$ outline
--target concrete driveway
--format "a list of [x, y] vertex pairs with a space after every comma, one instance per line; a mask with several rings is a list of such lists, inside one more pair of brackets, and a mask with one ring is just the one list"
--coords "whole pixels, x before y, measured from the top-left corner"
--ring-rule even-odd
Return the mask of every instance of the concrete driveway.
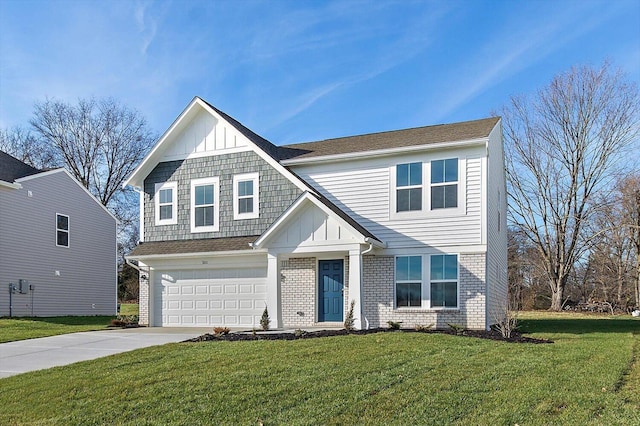
[[119, 329], [76, 333], [5, 343], [0, 344], [0, 378], [37, 370], [70, 364], [81, 361], [93, 359], [146, 347], [182, 341], [202, 335], [211, 330], [204, 328], [174, 328], [143, 328]]

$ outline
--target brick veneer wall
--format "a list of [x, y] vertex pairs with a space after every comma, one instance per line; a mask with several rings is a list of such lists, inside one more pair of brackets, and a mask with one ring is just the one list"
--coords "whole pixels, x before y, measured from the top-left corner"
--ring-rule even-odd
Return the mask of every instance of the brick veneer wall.
[[149, 325], [149, 297], [150, 293], [149, 288], [150, 284], [149, 279], [149, 272], [140, 272], [139, 275], [139, 325]]
[[448, 311], [442, 311], [412, 308], [394, 309], [394, 256], [363, 256], [364, 301], [363, 306], [365, 315], [370, 327], [387, 327], [387, 321], [403, 322], [403, 327], [410, 328], [417, 324], [425, 325], [432, 324], [437, 328], [448, 328], [447, 323], [454, 323], [470, 329], [485, 329], [485, 316], [486, 284], [485, 277], [485, 254], [459, 254], [460, 294], [459, 309]]
[[295, 327], [314, 326], [316, 313], [315, 305], [316, 259], [313, 257], [305, 258], [293, 258], [281, 261], [281, 304], [283, 327]]
[[[281, 299], [282, 319], [284, 327], [307, 327], [317, 325], [317, 277], [316, 270], [317, 260], [314, 256], [305, 258], [293, 258], [281, 261], [280, 265], [281, 283]], [[344, 261], [344, 309], [345, 317], [349, 307], [349, 259], [345, 256]]]

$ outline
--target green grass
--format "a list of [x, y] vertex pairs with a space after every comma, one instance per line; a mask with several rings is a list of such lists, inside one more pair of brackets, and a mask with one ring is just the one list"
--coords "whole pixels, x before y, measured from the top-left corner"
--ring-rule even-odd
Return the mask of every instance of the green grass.
[[126, 303], [122, 303], [120, 306], [120, 315], [138, 315], [139, 313], [139, 306], [138, 304]]
[[534, 336], [555, 339], [555, 344], [515, 344], [446, 335], [409, 333], [386, 333], [305, 340], [169, 344], [39, 372], [28, 373], [0, 380], [0, 424], [160, 424], [369, 424], [477, 424], [481, 425], [548, 424], [640, 424], [640, 321], [629, 318], [548, 318], [543, 317], [523, 319], [522, 326]]
[[0, 318], [0, 343], [64, 334], [83, 331], [88, 331], [105, 329], [109, 325], [110, 321], [113, 317], [107, 316], [68, 316], [66, 317], [49, 317], [27, 318]]

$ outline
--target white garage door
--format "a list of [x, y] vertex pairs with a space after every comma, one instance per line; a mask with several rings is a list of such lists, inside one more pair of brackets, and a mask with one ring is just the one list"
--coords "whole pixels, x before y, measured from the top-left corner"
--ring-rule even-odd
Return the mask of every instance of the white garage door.
[[155, 274], [154, 293], [154, 325], [170, 326], [208, 326], [251, 327], [258, 326], [266, 301], [266, 270], [262, 268], [247, 268], [243, 269], [226, 269], [187, 271], [159, 271]]

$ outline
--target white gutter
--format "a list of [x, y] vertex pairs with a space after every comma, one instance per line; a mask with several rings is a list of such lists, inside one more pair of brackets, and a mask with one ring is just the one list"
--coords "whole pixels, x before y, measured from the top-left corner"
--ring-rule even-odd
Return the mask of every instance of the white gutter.
[[22, 188], [22, 185], [18, 183], [13, 183], [1, 180], [0, 181], [0, 187], [6, 187], [12, 189], [18, 189]]

